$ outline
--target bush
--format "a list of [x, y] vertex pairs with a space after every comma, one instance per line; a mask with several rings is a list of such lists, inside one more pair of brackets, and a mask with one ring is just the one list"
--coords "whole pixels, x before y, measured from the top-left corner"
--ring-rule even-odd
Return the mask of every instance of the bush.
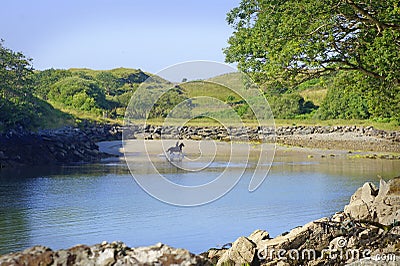
[[367, 104], [367, 100], [360, 87], [359, 84], [355, 83], [350, 76], [344, 73], [345, 75], [336, 78], [333, 83], [331, 87], [329, 87], [326, 97], [323, 102], [319, 110], [319, 115], [321, 119], [365, 119], [370, 117]]
[[332, 84], [328, 88], [327, 95], [322, 104], [317, 115], [322, 119], [365, 119], [372, 118], [375, 120], [384, 120], [386, 119], [400, 121], [400, 86], [392, 83], [371, 78], [357, 72], [341, 72], [333, 80]]
[[311, 113], [314, 109], [318, 108], [310, 101], [305, 101], [301, 95], [297, 93], [285, 93], [278, 95], [268, 95], [266, 96], [269, 103], [272, 111], [275, 118], [286, 119], [290, 119], [294, 118], [299, 115]]
[[49, 94], [49, 99], [77, 109], [88, 111], [92, 111], [98, 113], [98, 109], [106, 109], [108, 106], [105, 96], [104, 91], [100, 89], [95, 81], [88, 80], [78, 77], [67, 77], [55, 83], [51, 88]]

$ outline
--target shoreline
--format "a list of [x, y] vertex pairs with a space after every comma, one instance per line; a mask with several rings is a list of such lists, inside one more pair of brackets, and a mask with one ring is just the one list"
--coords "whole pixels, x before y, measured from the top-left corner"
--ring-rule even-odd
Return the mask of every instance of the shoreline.
[[[227, 128], [215, 126], [180, 126], [182, 127], [173, 126], [133, 125], [125, 129], [124, 136], [125, 139], [137, 139], [156, 140], [160, 139], [203, 140], [214, 140], [230, 142], [249, 142], [271, 143], [275, 142], [278, 144], [302, 147], [336, 150], [343, 150], [375, 152], [384, 152], [400, 154], [400, 131], [387, 131], [375, 129], [371, 126], [295, 126], [267, 127], [227, 127]], [[120, 129], [122, 134], [122, 126]]]
[[380, 261], [384, 258], [385, 265], [395, 265], [400, 259], [400, 187], [400, 175], [387, 181], [381, 180], [378, 188], [372, 183], [368, 182], [356, 190], [343, 210], [332, 215], [315, 220], [272, 238], [267, 231], [257, 229], [248, 236], [242, 236], [221, 248], [212, 248], [200, 254], [195, 254], [183, 248], [174, 248], [164, 244], [158, 243], [152, 246], [131, 248], [122, 242], [104, 242], [90, 246], [80, 244], [68, 249], [53, 250], [44, 246], [36, 246], [17, 252], [0, 255], [0, 265], [108, 265], [235, 265], [257, 265], [266, 266], [281, 265], [285, 266], [296, 265], [370, 265]]
[[115, 125], [93, 125], [81, 129], [79, 128], [66, 127], [54, 130], [44, 130], [36, 133], [13, 131], [0, 135], [0, 168], [6, 167], [10, 168], [22, 166], [77, 163], [78, 162], [93, 162], [116, 156], [122, 156], [109, 148], [110, 152], [101, 152], [95, 142], [118, 140], [124, 139], [136, 139], [155, 140], [164, 139], [189, 141], [214, 140], [220, 142], [241, 143], [245, 142], [256, 143], [273, 143], [295, 147], [312, 148], [334, 150], [346, 150], [350, 152], [371, 152], [371, 158], [379, 158], [373, 153], [388, 153], [381, 158], [398, 159], [400, 155], [400, 131], [391, 131], [377, 130], [370, 126], [366, 127], [360, 126], [305, 126], [263, 127], [252, 128], [248, 127], [186, 126], [171, 126], [133, 125], [126, 127]]
[[[301, 154], [308, 159], [315, 158], [337, 157], [351, 159], [375, 159], [400, 160], [400, 153], [392, 152], [358, 150], [354, 149], [342, 149], [335, 147], [330, 149], [324, 146], [320, 147], [313, 147], [283, 144], [278, 142], [276, 144], [275, 155], [280, 155], [284, 153], [291, 152]], [[99, 152], [110, 154], [114, 156], [109, 158], [102, 159], [102, 161], [125, 161], [125, 156], [121, 139], [113, 141], [105, 141], [96, 143], [99, 147]], [[160, 145], [162, 140], [149, 140], [137, 139], [135, 140], [129, 140], [129, 142], [141, 142], [137, 146], [142, 146], [144, 141], [149, 152], [156, 154], [164, 153]], [[189, 140], [185, 139], [180, 141], [186, 145], [183, 150], [185, 154], [192, 155], [198, 151], [199, 141]], [[230, 142], [220, 141], [216, 141], [216, 143], [222, 152], [222, 153], [226, 154], [230, 152], [229, 145], [230, 147]], [[262, 145], [259, 143], [233, 142], [232, 143], [240, 145], [241, 144], [250, 144], [253, 150], [257, 150], [257, 146]], [[240, 150], [236, 149], [235, 155], [247, 155], [247, 150]], [[267, 149], [271, 150], [272, 148], [270, 143], [265, 143]], [[174, 143], [174, 140], [163, 140], [167, 143]], [[205, 140], [204, 142], [210, 142], [213, 140]], [[131, 157], [132, 153], [127, 155]], [[135, 155], [139, 155], [139, 152]], [[241, 154], [236, 154], [238, 152]]]

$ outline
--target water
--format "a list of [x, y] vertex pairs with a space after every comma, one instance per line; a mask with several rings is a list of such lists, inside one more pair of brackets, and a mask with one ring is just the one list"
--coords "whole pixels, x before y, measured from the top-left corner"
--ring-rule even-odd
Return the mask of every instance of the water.
[[[232, 242], [240, 236], [246, 236], [257, 229], [263, 229], [275, 236], [317, 218], [330, 215], [342, 209], [357, 188], [367, 181], [379, 182], [378, 174], [387, 179], [399, 175], [400, 161], [361, 159], [348, 159], [343, 156], [320, 158], [307, 158], [307, 153], [295, 151], [288, 152], [278, 152], [269, 175], [259, 189], [252, 193], [248, 192], [249, 174], [245, 175], [234, 189], [217, 201], [197, 207], [177, 207], [158, 201], [144, 192], [132, 178], [124, 162], [111, 162], [99, 164], [57, 167], [20, 169], [11, 171], [1, 170], [0, 175], [0, 254], [16, 251], [35, 245], [46, 245], [53, 249], [68, 248], [77, 244], [95, 244], [105, 240], [109, 241], [120, 240], [132, 247], [150, 245], [160, 242], [176, 247], [188, 248], [191, 252], [197, 253]], [[217, 161], [205, 171], [187, 174], [174, 170], [173, 166], [164, 162], [163, 167], [170, 180], [178, 183], [187, 180], [207, 179], [217, 170], [224, 167], [225, 161]]]

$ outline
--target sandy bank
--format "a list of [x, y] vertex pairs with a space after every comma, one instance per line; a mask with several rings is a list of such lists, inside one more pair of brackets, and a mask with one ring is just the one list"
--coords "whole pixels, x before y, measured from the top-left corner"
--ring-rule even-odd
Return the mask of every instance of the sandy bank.
[[[349, 139], [338, 145], [333, 145], [341, 140], [330, 135], [331, 139], [326, 140], [317, 138], [312, 142], [307, 142], [306, 137], [302, 138], [285, 139], [294, 141], [290, 143], [285, 142], [287, 145], [276, 144], [275, 156], [283, 157], [295, 155], [300, 160], [312, 157], [336, 157], [357, 158], [361, 157], [387, 159], [400, 159], [400, 154], [394, 154], [383, 151], [377, 152], [372, 149], [359, 149], [359, 147], [363, 147], [371, 142], [377, 147], [383, 147], [384, 143], [380, 140], [367, 140], [373, 137], [363, 137], [363, 140], [353, 139]], [[215, 141], [210, 140], [206, 141], [182, 140], [185, 145], [183, 149], [185, 155], [189, 158], [196, 158], [201, 152], [212, 153], [215, 145], [215, 152], [217, 157], [229, 156], [231, 152], [231, 142]], [[174, 146], [175, 140], [169, 140], [163, 144], [161, 140], [129, 140], [129, 151], [126, 153], [128, 157], [133, 157], [138, 159], [148, 153], [154, 156], [159, 156], [163, 155], [168, 147]], [[257, 157], [262, 147], [270, 156], [274, 149], [274, 144], [263, 144], [263, 147], [259, 144], [233, 143], [235, 147], [232, 151], [232, 157], [242, 158], [250, 152], [250, 157], [253, 155]], [[121, 141], [107, 141], [98, 143], [100, 152], [103, 152], [119, 156], [119, 160], [124, 160], [124, 148]], [[395, 151], [399, 153], [397, 144]], [[295, 141], [301, 139], [304, 143], [300, 141], [296, 142]], [[357, 150], [356, 145], [360, 145]]]

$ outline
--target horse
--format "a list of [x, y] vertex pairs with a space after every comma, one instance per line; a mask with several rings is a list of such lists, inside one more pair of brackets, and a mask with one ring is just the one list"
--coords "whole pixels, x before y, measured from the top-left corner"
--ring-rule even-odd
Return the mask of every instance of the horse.
[[182, 149], [185, 145], [182, 143], [179, 144], [179, 140], [176, 144], [176, 146], [168, 148], [167, 153], [168, 151], [170, 155], [176, 152], [180, 153], [181, 155], [182, 153]]
[[169, 153], [171, 161], [175, 156], [172, 156], [176, 154], [174, 153], [178, 153], [178, 159], [182, 160], [183, 156], [182, 149], [185, 145], [182, 143], [179, 144], [179, 140], [174, 147], [172, 147], [168, 148], [167, 152]]

